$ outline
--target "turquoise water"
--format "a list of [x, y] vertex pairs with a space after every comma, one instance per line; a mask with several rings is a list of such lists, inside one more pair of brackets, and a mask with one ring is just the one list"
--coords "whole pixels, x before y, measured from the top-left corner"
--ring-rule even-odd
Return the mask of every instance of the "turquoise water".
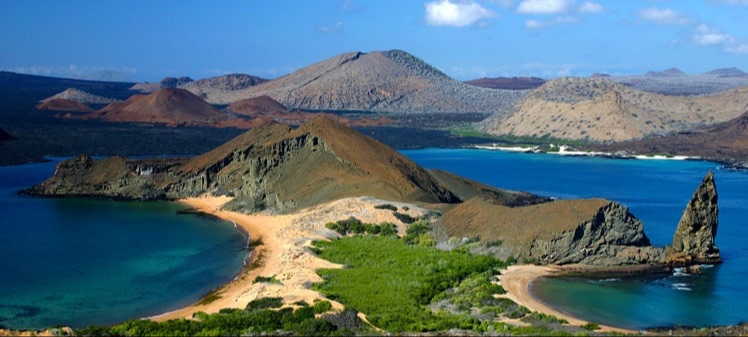
[[[560, 310], [593, 322], [633, 329], [681, 325], [688, 326], [725, 325], [748, 321], [748, 282], [744, 281], [748, 273], [748, 247], [745, 240], [748, 235], [748, 173], [716, 170], [715, 177], [719, 195], [720, 223], [716, 241], [724, 260], [724, 264], [704, 269], [702, 276], [670, 275], [653, 279], [603, 280], [545, 279], [533, 284], [533, 292], [539, 299]], [[497, 187], [527, 191], [560, 198], [602, 197], [625, 204], [645, 225], [645, 231], [654, 245], [664, 246], [672, 241], [672, 236], [685, 206], [707, 171], [716, 169], [719, 165], [714, 163], [690, 161], [620, 160], [600, 158], [570, 157], [541, 154], [529, 154], [467, 149], [428, 149], [401, 152], [425, 167], [443, 169]]]
[[54, 172], [54, 163], [0, 167], [0, 325], [15, 329], [37, 329], [58, 325], [81, 327], [91, 324], [113, 324], [129, 319], [159, 314], [196, 302], [203, 295], [220, 285], [231, 280], [242, 268], [245, 238], [232, 224], [204, 216], [176, 214], [186, 206], [167, 202], [121, 202], [85, 199], [49, 199], [15, 195], [17, 190], [39, 183]]

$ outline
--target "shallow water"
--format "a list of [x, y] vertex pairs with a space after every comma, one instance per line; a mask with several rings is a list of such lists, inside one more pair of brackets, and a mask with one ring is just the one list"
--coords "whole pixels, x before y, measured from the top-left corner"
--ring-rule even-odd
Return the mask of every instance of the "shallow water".
[[205, 216], [176, 214], [187, 206], [169, 202], [122, 202], [86, 199], [50, 199], [15, 195], [17, 190], [34, 185], [52, 174], [55, 163], [41, 163], [0, 168], [0, 325], [15, 329], [38, 329], [58, 325], [81, 327], [92, 324], [114, 324], [128, 319], [155, 315], [194, 303], [209, 291], [230, 280], [242, 269], [245, 236], [229, 223]]
[[[634, 329], [680, 325], [685, 326], [724, 325], [748, 321], [748, 284], [743, 280], [748, 273], [748, 247], [744, 240], [748, 235], [748, 173], [716, 170], [715, 177], [719, 196], [720, 222], [716, 242], [725, 261], [722, 265], [706, 268], [701, 276], [674, 275], [655, 279], [614, 280], [546, 279], [533, 284], [532, 291], [539, 299], [560, 310], [593, 322]], [[526, 191], [561, 198], [603, 197], [626, 205], [644, 224], [645, 231], [654, 245], [663, 246], [670, 243], [677, 224], [688, 201], [706, 173], [717, 168], [719, 164], [696, 161], [620, 160], [601, 158], [569, 157], [547, 154], [529, 154], [469, 149], [427, 149], [401, 152], [425, 167], [442, 169], [500, 188]]]

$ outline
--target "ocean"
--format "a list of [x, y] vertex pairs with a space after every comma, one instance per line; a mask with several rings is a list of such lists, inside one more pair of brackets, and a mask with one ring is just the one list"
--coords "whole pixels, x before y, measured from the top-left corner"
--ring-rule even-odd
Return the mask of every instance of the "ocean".
[[236, 276], [243, 267], [245, 235], [228, 223], [214, 218], [192, 214], [177, 214], [188, 207], [172, 202], [119, 202], [104, 200], [60, 198], [41, 198], [15, 195], [17, 191], [41, 182], [54, 172], [54, 162], [0, 167], [0, 326], [15, 329], [40, 329], [59, 325], [82, 327], [92, 324], [107, 325], [166, 312], [197, 302], [202, 296]]
[[678, 273], [652, 278], [591, 280], [587, 279], [544, 279], [532, 285], [532, 292], [538, 299], [562, 311], [592, 322], [631, 329], [640, 329], [656, 327], [728, 325], [748, 321], [748, 284], [743, 280], [748, 273], [748, 245], [744, 240], [748, 235], [748, 173], [718, 170], [719, 164], [700, 161], [645, 160], [630, 160], [584, 157], [567, 157], [550, 154], [530, 154], [470, 149], [426, 149], [401, 152], [425, 167], [443, 169], [500, 188], [525, 191], [560, 198], [578, 198], [601, 197], [624, 204], [644, 223], [644, 230], [654, 245], [661, 246], [671, 243], [673, 234], [684, 209], [705, 174], [710, 170], [714, 170], [719, 199], [719, 224], [716, 242], [725, 263], [714, 266], [705, 266], [700, 277]]

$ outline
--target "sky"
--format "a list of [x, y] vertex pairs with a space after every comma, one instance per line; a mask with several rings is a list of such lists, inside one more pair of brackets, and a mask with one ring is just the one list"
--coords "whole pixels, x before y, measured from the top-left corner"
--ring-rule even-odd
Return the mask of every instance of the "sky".
[[748, 72], [748, 0], [364, 0], [222, 0], [208, 1], [186, 0], [146, 0], [111, 1], [91, 0], [0, 0], [0, 70], [60, 77], [82, 77], [112, 73], [137, 81], [157, 81], [167, 76], [187, 76], [197, 79], [232, 73], [244, 73], [272, 79], [344, 52], [400, 49], [410, 53], [459, 80], [506, 76], [535, 76], [545, 78], [568, 76], [588, 76], [595, 73], [630, 75], [676, 67], [692, 75], [719, 68], [736, 67]]

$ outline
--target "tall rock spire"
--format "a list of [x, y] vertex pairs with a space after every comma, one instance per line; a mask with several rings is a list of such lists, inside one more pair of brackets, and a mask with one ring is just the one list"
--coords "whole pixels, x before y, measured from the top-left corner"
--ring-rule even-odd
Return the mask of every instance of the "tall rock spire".
[[718, 197], [714, 178], [714, 174], [711, 170], [705, 177], [689, 202], [681, 218], [673, 238], [673, 252], [695, 263], [718, 263], [722, 261], [718, 249], [715, 244], [715, 238], [718, 226], [718, 207], [717, 203]]

